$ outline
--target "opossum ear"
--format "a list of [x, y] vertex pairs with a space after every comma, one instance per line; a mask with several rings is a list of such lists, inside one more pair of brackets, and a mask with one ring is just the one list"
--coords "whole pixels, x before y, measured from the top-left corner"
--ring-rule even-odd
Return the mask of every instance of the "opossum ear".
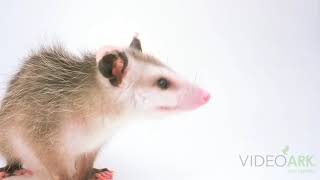
[[137, 50], [142, 52], [142, 48], [141, 43], [137, 36], [139, 35], [137, 33], [133, 38], [131, 42], [129, 47]]
[[128, 64], [128, 59], [125, 53], [117, 51], [111, 51], [113, 52], [109, 52], [103, 56], [99, 61], [98, 59], [98, 68], [101, 74], [105, 77], [109, 79], [110, 83], [114, 86], [119, 86], [121, 83], [125, 74], [126, 74], [126, 68]]

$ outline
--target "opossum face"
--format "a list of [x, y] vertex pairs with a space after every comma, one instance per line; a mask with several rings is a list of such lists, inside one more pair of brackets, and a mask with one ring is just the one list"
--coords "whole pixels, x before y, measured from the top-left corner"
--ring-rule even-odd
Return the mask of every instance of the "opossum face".
[[105, 77], [109, 78], [112, 88], [119, 98], [117, 99], [125, 104], [124, 108], [132, 114], [136, 114], [146, 116], [150, 115], [155, 116], [170, 114], [177, 112], [193, 110], [207, 103], [210, 98], [210, 94], [206, 91], [198, 87], [184, 79], [165, 65], [155, 58], [149, 55], [142, 53], [140, 41], [135, 38], [131, 44], [130, 48], [123, 50], [119, 50], [117, 55], [113, 53], [106, 54], [103, 56], [97, 56], [97, 59], [108, 61], [108, 55], [112, 60], [113, 65], [109, 65], [108, 73], [104, 72], [103, 61], [100, 61], [100, 71]]
[[140, 72], [133, 72], [138, 75], [132, 85], [133, 97], [135, 104], [135, 109], [142, 112], [154, 114], [162, 114], [173, 113], [181, 111], [188, 111], [196, 109], [209, 101], [210, 97], [208, 92], [198, 87], [193, 84], [182, 78], [176, 73], [167, 67], [161, 64], [150, 64], [146, 62], [142, 62], [138, 60], [135, 64], [137, 70], [138, 68]]

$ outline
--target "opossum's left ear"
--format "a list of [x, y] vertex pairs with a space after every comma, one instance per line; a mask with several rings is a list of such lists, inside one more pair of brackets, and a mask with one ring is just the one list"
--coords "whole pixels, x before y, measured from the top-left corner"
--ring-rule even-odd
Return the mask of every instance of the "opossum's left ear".
[[142, 52], [142, 49], [141, 42], [138, 38], [137, 36], [139, 35], [137, 33], [133, 38], [131, 42], [129, 47], [137, 50]]
[[99, 72], [105, 77], [109, 79], [110, 83], [114, 86], [119, 86], [121, 83], [126, 73], [126, 68], [128, 64], [128, 59], [125, 53], [117, 50], [113, 50], [111, 51], [105, 51], [105, 53], [102, 57], [97, 55], [97, 61]]

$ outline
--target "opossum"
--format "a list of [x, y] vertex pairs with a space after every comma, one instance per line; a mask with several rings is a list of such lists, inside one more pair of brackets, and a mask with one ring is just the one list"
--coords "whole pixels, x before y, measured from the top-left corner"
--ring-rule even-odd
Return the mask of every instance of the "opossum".
[[126, 122], [142, 118], [154, 119], [185, 111], [193, 110], [208, 102], [211, 95], [206, 91], [181, 78], [177, 73], [153, 56], [142, 52], [141, 41], [135, 36], [129, 47], [119, 48], [110, 46], [102, 48], [95, 53], [84, 53], [80, 55], [72, 54], [60, 45], [44, 46], [33, 52], [26, 58], [19, 71], [10, 81], [0, 109], [0, 153], [5, 157], [7, 165], [0, 169], [0, 180], [10, 176], [19, 179], [29, 178], [34, 179], [63, 180], [87, 180], [91, 179], [106, 180], [112, 180], [112, 172], [107, 169], [94, 169], [93, 164], [100, 147], [109, 141], [114, 132]]

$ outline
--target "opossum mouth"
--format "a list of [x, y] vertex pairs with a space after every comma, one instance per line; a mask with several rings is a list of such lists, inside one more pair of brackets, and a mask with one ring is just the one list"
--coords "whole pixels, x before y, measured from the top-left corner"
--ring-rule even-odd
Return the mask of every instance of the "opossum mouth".
[[164, 111], [174, 111], [178, 109], [175, 105], [175, 107], [163, 106], [158, 107], [159, 110]]

